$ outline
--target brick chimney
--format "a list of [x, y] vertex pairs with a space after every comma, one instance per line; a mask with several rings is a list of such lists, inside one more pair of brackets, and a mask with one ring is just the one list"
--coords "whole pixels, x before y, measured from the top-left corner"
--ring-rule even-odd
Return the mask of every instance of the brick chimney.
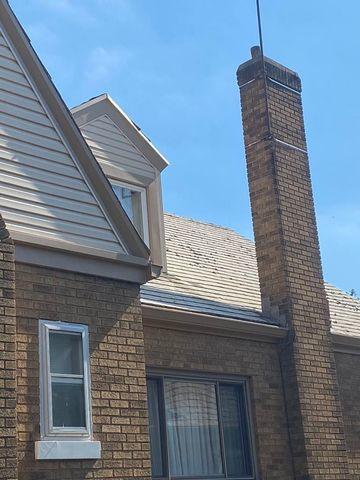
[[270, 59], [262, 57], [259, 47], [253, 47], [252, 59], [241, 65], [236, 73], [240, 90], [249, 186], [263, 311], [289, 329], [288, 339], [279, 347], [294, 469], [294, 479], [299, 480], [345, 480], [349, 477], [344, 429], [334, 357], [331, 343], [329, 310], [324, 287], [304, 126], [301, 97], [301, 81], [296, 73]]

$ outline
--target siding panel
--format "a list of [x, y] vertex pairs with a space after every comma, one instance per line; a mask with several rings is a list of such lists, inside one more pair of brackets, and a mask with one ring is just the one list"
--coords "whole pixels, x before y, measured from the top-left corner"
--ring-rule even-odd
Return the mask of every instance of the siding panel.
[[124, 253], [123, 249], [111, 226], [72, 155], [54, 125], [50, 116], [11, 50], [4, 35], [0, 32], [0, 209], [11, 233], [16, 235], [21, 232], [83, 247], [92, 247], [103, 250]]
[[0, 67], [0, 78], [28, 87], [28, 83], [25, 76], [21, 73], [18, 73], [2, 67]]
[[136, 177], [149, 183], [155, 179], [156, 175], [155, 169], [139, 150], [130, 141], [112, 121], [108, 116], [104, 115], [88, 123], [81, 127], [81, 130], [94, 155], [102, 166], [110, 165], [118, 170], [120, 180], [124, 171]]
[[35, 214], [50, 219], [54, 219], [57, 223], [60, 218], [65, 221], [87, 226], [94, 226], [94, 227], [106, 230], [106, 221], [101, 217], [83, 213], [70, 211], [58, 206], [55, 206], [51, 209], [24, 199], [12, 199], [0, 193], [0, 199], [7, 203], [6, 204], [8, 209], [14, 212], [18, 211], [27, 212], [30, 214]]
[[[7, 102], [16, 106], [20, 106], [39, 113], [43, 113], [43, 109], [41, 105], [38, 101], [19, 96], [18, 94], [9, 92], [4, 90], [0, 90], [1, 97], [1, 101]], [[0, 56], [0, 62], [3, 60]]]
[[20, 119], [19, 117], [9, 114], [5, 113], [5, 114], [0, 111], [0, 123], [5, 125], [8, 127], [12, 127], [20, 129], [27, 132], [46, 137], [54, 140], [58, 140], [58, 137], [51, 125], [47, 126], [40, 125], [30, 120], [26, 119]]
[[72, 165], [65, 165], [61, 163], [55, 162], [50, 162], [45, 159], [39, 158], [29, 155], [25, 155], [18, 152], [14, 152], [0, 148], [0, 159], [3, 160], [5, 159], [22, 165], [26, 165], [34, 167], [47, 171], [65, 175], [73, 178], [76, 173], [76, 168]]
[[31, 99], [37, 102], [37, 98], [29, 86], [24, 86], [9, 80], [4, 79], [0, 78], [0, 89], [22, 96], [22, 97]]
[[78, 190], [87, 191], [87, 186], [81, 179], [77, 178], [66, 177], [66, 176], [43, 171], [35, 167], [28, 167], [21, 164], [17, 164], [7, 161], [0, 157], [0, 171], [17, 175], [25, 177], [34, 177], [50, 184], [58, 185], [62, 186], [66, 188], [72, 188]]
[[[65, 210], [70, 210], [72, 213], [74, 203], [71, 199], [67, 199], [59, 197], [53, 194], [42, 193], [42, 202], [39, 202], [39, 195], [27, 189], [17, 189], [15, 185], [9, 187], [4, 183], [0, 183], [0, 189], [2, 196], [3, 196], [9, 199], [13, 198], [19, 201], [29, 202], [41, 205], [44, 203], [50, 207], [54, 207], [61, 208]], [[102, 218], [99, 210], [96, 205], [92, 205], [88, 203], [84, 203], [78, 200], [77, 201], [77, 212], [85, 213], [97, 217]]]
[[50, 122], [44, 113], [40, 112], [34, 112], [25, 108], [21, 105], [16, 106], [16, 105], [5, 103], [7, 102], [0, 102], [0, 112], [7, 114], [12, 115], [20, 119], [27, 120], [33, 123], [47, 126], [52, 127]]
[[18, 177], [1, 171], [0, 178], [0, 188], [4, 184], [8, 186], [8, 188], [21, 189], [26, 196], [28, 189], [36, 193], [39, 203], [46, 204], [44, 200], [43, 194], [49, 194], [57, 197], [69, 199], [72, 201], [74, 210], [74, 205], [73, 201], [77, 202], [81, 201], [85, 203], [96, 205], [96, 202], [91, 194], [87, 192], [81, 192], [77, 190], [65, 188], [61, 186], [53, 185], [45, 181], [45, 182], [33, 179]]

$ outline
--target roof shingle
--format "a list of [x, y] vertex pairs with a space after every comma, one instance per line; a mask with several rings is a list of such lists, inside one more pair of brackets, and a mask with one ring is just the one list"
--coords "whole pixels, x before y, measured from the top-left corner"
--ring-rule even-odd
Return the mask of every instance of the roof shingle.
[[[274, 323], [261, 313], [261, 301], [254, 242], [230, 229], [169, 214], [164, 214], [167, 255], [167, 272], [141, 288], [142, 303], [162, 306], [242, 320], [265, 323]], [[360, 338], [360, 301], [326, 283], [326, 291], [329, 303], [333, 333]]]

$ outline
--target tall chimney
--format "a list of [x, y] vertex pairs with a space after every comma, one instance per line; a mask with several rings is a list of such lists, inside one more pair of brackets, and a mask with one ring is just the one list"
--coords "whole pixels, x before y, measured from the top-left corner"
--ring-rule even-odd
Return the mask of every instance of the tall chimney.
[[280, 347], [280, 360], [283, 373], [285, 399], [288, 415], [291, 449], [293, 453], [294, 476], [296, 480], [345, 480], [349, 478], [344, 427], [338, 389], [334, 356], [331, 343], [329, 310], [324, 287], [304, 126], [301, 98], [301, 81], [296, 73], [268, 58], [263, 59], [259, 47], [253, 47], [252, 59], [241, 65], [236, 73], [240, 90], [248, 176], [263, 312], [274, 318], [289, 329], [288, 339]]

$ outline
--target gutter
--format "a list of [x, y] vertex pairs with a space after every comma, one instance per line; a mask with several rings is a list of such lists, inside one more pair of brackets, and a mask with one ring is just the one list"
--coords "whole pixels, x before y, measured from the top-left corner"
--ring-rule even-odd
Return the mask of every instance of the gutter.
[[[276, 325], [257, 322], [253, 322], [243, 319], [235, 319], [227, 317], [218, 316], [184, 310], [163, 306], [141, 303], [144, 326], [212, 335], [240, 338], [257, 342], [278, 343], [287, 336], [288, 329]], [[343, 353], [356, 355], [360, 355], [360, 337], [353, 337], [331, 332], [331, 337], [334, 353]]]
[[356, 355], [360, 355], [360, 337], [353, 337], [341, 334], [332, 333], [331, 335], [334, 352], [339, 353], [343, 353]]
[[277, 343], [287, 335], [287, 329], [276, 325], [218, 316], [214, 316], [206, 314], [147, 304], [142, 303], [143, 321], [144, 326], [163, 328], [210, 335], [214, 335], [239, 338], [255, 341], [261, 341], [271, 343]]

